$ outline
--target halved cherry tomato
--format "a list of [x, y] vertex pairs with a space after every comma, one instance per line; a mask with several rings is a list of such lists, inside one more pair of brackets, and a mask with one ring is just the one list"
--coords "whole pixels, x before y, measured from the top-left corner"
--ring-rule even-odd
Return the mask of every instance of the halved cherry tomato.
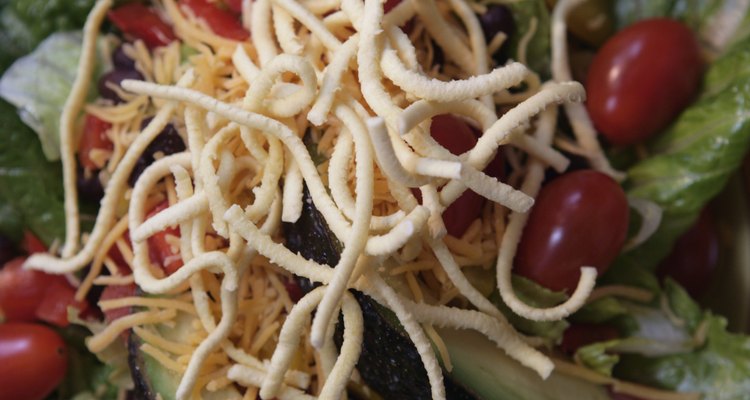
[[205, 0], [181, 0], [180, 3], [189, 9], [196, 17], [205, 21], [214, 33], [220, 36], [233, 40], [242, 41], [249, 38], [249, 32], [245, 30], [237, 16], [230, 12], [219, 8], [216, 5]]
[[705, 208], [694, 225], [677, 240], [669, 256], [663, 260], [657, 270], [657, 274], [661, 278], [669, 276], [679, 283], [694, 297], [698, 297], [703, 294], [708, 287], [719, 260], [719, 237], [717, 229], [709, 211]]
[[0, 399], [7, 399], [40, 400], [46, 398], [61, 382], [67, 370], [67, 363], [68, 355], [65, 343], [58, 333], [47, 327], [39, 324], [17, 323], [5, 323], [0, 325]]
[[108, 17], [111, 22], [125, 34], [141, 40], [150, 48], [154, 48], [166, 45], [177, 39], [170, 25], [161, 18], [157, 12], [141, 3], [133, 2], [124, 4], [109, 11]]
[[[135, 284], [130, 284], [128, 285], [110, 285], [105, 287], [101, 294], [100, 301], [117, 299], [127, 297], [136, 296], [137, 288]], [[109, 323], [119, 318], [129, 315], [131, 311], [130, 311], [129, 307], [124, 307], [120, 308], [112, 309], [104, 311], [105, 319]]]
[[55, 282], [65, 281], [64, 277], [33, 270], [21, 269], [26, 257], [19, 257], [7, 263], [0, 271], [0, 308], [8, 321], [33, 321], [36, 317], [36, 311], [48, 287]]
[[71, 307], [78, 309], [82, 314], [88, 309], [88, 304], [84, 301], [75, 301], [75, 295], [76, 291], [67, 281], [61, 280], [56, 280], [47, 287], [39, 304], [35, 312], [36, 317], [40, 320], [60, 327], [65, 327], [69, 325], [68, 316], [68, 308]]
[[542, 188], [532, 209], [519, 246], [515, 262], [516, 272], [552, 290], [572, 290], [576, 287], [582, 266], [594, 266], [600, 273], [606, 270], [621, 250], [627, 235], [629, 216], [628, 202], [622, 188], [609, 176], [593, 170], [577, 170], [563, 175], [551, 181]]
[[[165, 230], [157, 233], [148, 238], [149, 254], [151, 262], [161, 266], [167, 275], [170, 275], [178, 270], [183, 265], [183, 261], [178, 251], [174, 251], [173, 246], [167, 239], [168, 236], [180, 237], [179, 227], [170, 227]], [[165, 201], [158, 205], [148, 214], [147, 218], [152, 216], [165, 209], [170, 205]]]
[[699, 45], [693, 33], [681, 23], [667, 19], [652, 19], [636, 23], [613, 36], [596, 55], [590, 67], [586, 85], [588, 110], [597, 129], [614, 145], [628, 145], [644, 140], [665, 129], [694, 98], [700, 85], [704, 63], [701, 56]]
[[102, 150], [112, 150], [113, 144], [106, 134], [106, 132], [111, 126], [111, 124], [102, 120], [91, 114], [87, 114], [83, 131], [78, 148], [78, 156], [79, 162], [82, 166], [91, 170], [97, 170], [100, 168], [90, 157], [90, 152], [95, 149]]
[[590, 344], [616, 339], [620, 336], [616, 328], [608, 325], [598, 324], [590, 324], [574, 323], [568, 327], [565, 331], [559, 348], [568, 355], [572, 355], [580, 348]]

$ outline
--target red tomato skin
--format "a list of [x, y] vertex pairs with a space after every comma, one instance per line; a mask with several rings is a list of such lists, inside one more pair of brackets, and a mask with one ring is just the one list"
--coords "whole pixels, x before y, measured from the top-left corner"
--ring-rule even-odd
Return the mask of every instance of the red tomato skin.
[[20, 257], [8, 262], [0, 271], [0, 308], [7, 321], [33, 321], [36, 317], [36, 311], [43, 298], [48, 287], [55, 282], [65, 282], [65, 277], [52, 275], [38, 271], [21, 269], [22, 265], [25, 261], [25, 257]]
[[578, 170], [558, 177], [542, 187], [525, 227], [515, 260], [516, 272], [552, 290], [574, 290], [580, 277], [580, 269], [583, 265], [596, 267], [600, 274], [605, 271], [621, 250], [627, 235], [629, 216], [628, 202], [622, 189], [610, 176], [591, 170]]
[[154, 48], [167, 45], [176, 39], [176, 37], [170, 25], [162, 19], [156, 11], [140, 3], [127, 3], [123, 5], [113, 9], [108, 12], [108, 19], [125, 34], [142, 40], [150, 48]]
[[195, 16], [205, 21], [214, 33], [218, 35], [232, 40], [243, 41], [249, 38], [249, 32], [245, 30], [237, 16], [229, 11], [219, 9], [216, 5], [204, 0], [181, 0], [180, 4], [190, 9]]
[[73, 307], [78, 309], [79, 313], [84, 313], [88, 309], [88, 304], [84, 301], [76, 301], [75, 296], [76, 290], [67, 282], [58, 280], [50, 284], [45, 291], [42, 298], [35, 312], [35, 316], [40, 320], [54, 325], [60, 327], [66, 327], [69, 325], [68, 316], [68, 308]]
[[614, 145], [630, 145], [643, 140], [665, 129], [694, 98], [700, 86], [704, 64], [699, 45], [693, 33], [681, 23], [667, 19], [651, 19], [636, 23], [626, 28], [607, 41], [594, 58], [587, 77], [587, 108], [597, 129]]
[[238, 14], [242, 13], [242, 0], [225, 0], [224, 2], [230, 10]]
[[106, 134], [106, 131], [111, 128], [111, 124], [100, 119], [90, 114], [86, 114], [84, 128], [78, 148], [78, 159], [80, 164], [85, 168], [92, 170], [98, 170], [99, 166], [90, 159], [90, 152], [95, 149], [106, 150], [113, 150], [113, 144]]
[[[137, 288], [135, 284], [129, 284], [127, 285], [110, 285], [105, 287], [101, 294], [100, 301], [111, 300], [122, 298], [135, 296], [137, 293]], [[129, 307], [123, 307], [121, 308], [112, 309], [104, 311], [105, 318], [108, 324], [115, 320], [128, 315], [132, 312]]]
[[[183, 261], [179, 254], [173, 251], [172, 246], [167, 239], [167, 235], [179, 237], [180, 232], [178, 227], [170, 227], [165, 230], [158, 232], [147, 239], [149, 250], [149, 254], [151, 262], [161, 266], [167, 275], [170, 275], [182, 267]], [[148, 215], [147, 218], [152, 216], [165, 209], [170, 205], [165, 201], [156, 206]]]
[[686, 289], [692, 297], [697, 298], [704, 294], [710, 283], [719, 261], [719, 237], [717, 228], [709, 211], [705, 208], [693, 226], [678, 239], [669, 255], [660, 264], [657, 270], [657, 275], [662, 279], [668, 276], [672, 278]]
[[39, 400], [46, 398], [61, 382], [67, 369], [67, 349], [63, 340], [55, 331], [43, 325], [23, 323], [5, 323], [0, 325], [0, 399]]
[[620, 335], [616, 328], [608, 325], [575, 323], [569, 326], [565, 331], [559, 348], [565, 353], [572, 356], [580, 348], [590, 344], [617, 339]]

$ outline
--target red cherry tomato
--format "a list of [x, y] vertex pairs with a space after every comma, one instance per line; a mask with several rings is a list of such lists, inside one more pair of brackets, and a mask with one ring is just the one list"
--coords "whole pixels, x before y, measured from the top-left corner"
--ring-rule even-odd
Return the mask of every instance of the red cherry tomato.
[[719, 256], [719, 238], [716, 226], [708, 210], [704, 210], [692, 227], [677, 240], [670, 254], [660, 265], [657, 270], [657, 274], [662, 278], [669, 276], [680, 284], [694, 297], [698, 297], [704, 293], [718, 264]]
[[[178, 251], [174, 251], [173, 246], [168, 239], [168, 236], [180, 237], [179, 227], [170, 227], [163, 231], [157, 233], [148, 238], [147, 242], [149, 246], [149, 254], [151, 262], [161, 266], [167, 275], [170, 275], [178, 270], [183, 265], [183, 261]], [[164, 201], [158, 205], [148, 214], [147, 218], [154, 215], [168, 207], [168, 202]]]
[[90, 157], [90, 152], [95, 149], [102, 150], [113, 150], [113, 144], [106, 134], [106, 131], [111, 127], [110, 123], [103, 121], [89, 113], [86, 117], [83, 133], [81, 137], [78, 149], [78, 155], [79, 163], [85, 168], [92, 170], [97, 170], [100, 168]]
[[154, 48], [167, 45], [176, 39], [175, 35], [170, 25], [162, 19], [156, 11], [140, 3], [133, 2], [124, 4], [109, 11], [108, 17], [111, 22], [125, 34], [141, 40], [150, 48]]
[[587, 345], [599, 342], [607, 341], [615, 339], [619, 337], [619, 332], [613, 327], [608, 325], [594, 324], [571, 324], [565, 331], [559, 348], [568, 355], [573, 355], [578, 349]]
[[694, 98], [699, 88], [704, 64], [701, 56], [699, 44], [691, 31], [679, 22], [667, 19], [653, 19], [639, 22], [621, 31], [605, 43], [592, 62], [587, 79], [587, 107], [597, 129], [614, 145], [629, 145], [643, 140], [665, 129]]
[[180, 4], [188, 8], [196, 17], [205, 21], [214, 33], [220, 36], [233, 40], [242, 41], [249, 38], [249, 32], [245, 30], [237, 16], [229, 11], [220, 9], [216, 5], [205, 0], [181, 0]]
[[45, 291], [41, 300], [35, 312], [36, 317], [40, 320], [60, 327], [65, 327], [69, 325], [68, 316], [68, 307], [78, 308], [79, 313], [84, 313], [88, 309], [88, 304], [84, 301], [79, 301], [75, 300], [75, 295], [76, 291], [67, 281], [61, 280], [56, 280], [49, 285]]
[[[135, 284], [130, 284], [128, 285], [110, 285], [105, 287], [101, 294], [100, 301], [111, 300], [128, 297], [135, 296], [137, 292], [137, 288]], [[123, 307], [121, 308], [112, 309], [104, 311], [105, 319], [109, 323], [119, 318], [129, 315], [131, 311], [129, 307]]]
[[63, 340], [56, 332], [43, 325], [23, 323], [6, 323], [0, 325], [0, 399], [11, 399], [40, 400], [46, 398], [61, 382], [67, 369], [67, 349]]
[[0, 270], [0, 308], [8, 321], [33, 321], [36, 317], [36, 311], [43, 298], [46, 291], [54, 282], [66, 282], [64, 277], [44, 273], [39, 271], [27, 270], [21, 268], [26, 258], [21, 257], [10, 261]]
[[565, 174], [551, 181], [542, 188], [532, 209], [519, 246], [515, 262], [516, 272], [552, 290], [572, 290], [576, 287], [582, 266], [595, 266], [600, 273], [606, 270], [621, 250], [627, 235], [629, 215], [628, 202], [622, 189], [610, 176], [591, 170], [580, 170]]

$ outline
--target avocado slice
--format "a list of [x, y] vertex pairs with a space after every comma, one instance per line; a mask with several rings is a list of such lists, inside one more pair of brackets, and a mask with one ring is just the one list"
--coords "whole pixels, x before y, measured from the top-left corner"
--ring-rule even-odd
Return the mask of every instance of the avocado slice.
[[[174, 371], [163, 366], [155, 359], [141, 350], [142, 340], [135, 334], [131, 332], [128, 339], [128, 361], [134, 383], [134, 393], [138, 399], [151, 400], [174, 400], [177, 389], [182, 376]], [[158, 330], [161, 336], [168, 340], [176, 342], [185, 342], [185, 336], [193, 330], [192, 326], [193, 316], [180, 311], [177, 316], [173, 327], [168, 327], [160, 324]], [[241, 399], [243, 395], [233, 386], [228, 386], [219, 390], [212, 392], [204, 389], [201, 395], [204, 400], [228, 400]]]
[[[540, 400], [567, 399], [574, 393], [577, 399], [610, 400], [606, 389], [582, 380], [554, 373], [548, 380], [542, 380], [535, 372], [522, 366], [481, 335], [472, 331], [446, 330], [439, 331], [448, 349], [453, 366], [452, 372], [443, 371], [447, 398], [452, 399], [519, 399]], [[362, 350], [357, 368], [364, 381], [383, 398], [404, 399], [429, 399], [431, 392], [426, 372], [415, 347], [391, 311], [385, 308], [363, 293], [353, 291], [364, 315], [364, 333]], [[306, 258], [329, 265], [336, 265], [342, 247], [330, 230], [305, 189], [303, 201], [303, 212], [297, 222], [284, 225], [286, 247]], [[308, 290], [312, 288], [310, 281], [299, 279], [301, 286]], [[341, 344], [341, 323], [338, 324], [336, 343]]]

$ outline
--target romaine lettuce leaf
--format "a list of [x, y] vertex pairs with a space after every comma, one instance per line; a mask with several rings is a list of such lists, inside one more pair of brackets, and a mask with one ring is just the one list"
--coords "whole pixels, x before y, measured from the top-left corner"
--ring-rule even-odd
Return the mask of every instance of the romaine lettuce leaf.
[[540, 74], [543, 79], [549, 78], [551, 74], [550, 65], [551, 44], [550, 15], [546, 4], [544, 0], [519, 0], [507, 4], [512, 10], [516, 25], [516, 33], [510, 39], [510, 49], [509, 56], [517, 61], [521, 42], [524, 35], [534, 29], [533, 35], [528, 43], [526, 50], [526, 55], [528, 66], [534, 71]]
[[0, 41], [3, 45], [0, 49], [0, 73], [6, 69], [14, 60], [30, 52], [45, 38], [55, 31], [63, 31], [76, 29], [82, 27], [88, 13], [95, 1], [91, 0], [5, 0], [0, 2]]
[[750, 399], [750, 336], [729, 333], [726, 329], [726, 320], [707, 311], [702, 311], [683, 289], [673, 282], [666, 282], [665, 291], [669, 306], [676, 316], [685, 322], [685, 326], [695, 337], [705, 337], [705, 341], [695, 351], [658, 357], [651, 357], [621, 353], [619, 362], [614, 368], [613, 374], [617, 377], [671, 390], [703, 393], [705, 400]]
[[17, 241], [20, 240], [24, 228], [29, 229], [48, 245], [55, 239], [64, 237], [64, 221], [62, 176], [60, 164], [47, 161], [43, 155], [37, 136], [19, 118], [13, 106], [0, 99], [0, 175], [0, 227], [0, 233]]
[[[60, 117], [63, 107], [76, 76], [76, 72], [82, 49], [82, 32], [59, 32], [48, 37], [30, 54], [16, 61], [0, 79], [0, 96], [17, 107], [23, 121], [39, 135], [45, 155], [49, 160], [57, 160], [60, 156], [59, 129]], [[90, 86], [90, 97], [94, 97], [96, 93], [95, 85]]]
[[[514, 312], [504, 303], [496, 289], [488, 298], [503, 312], [514, 327], [524, 333], [546, 339], [547, 343], [551, 345], [557, 343], [561, 340], [563, 332], [566, 330], [569, 324], [565, 320], [553, 321], [534, 321], [523, 318]], [[512, 278], [513, 287], [518, 298], [525, 303], [534, 307], [550, 307], [564, 302], [568, 297], [565, 293], [552, 291], [541, 286], [530, 280], [514, 274]]]

